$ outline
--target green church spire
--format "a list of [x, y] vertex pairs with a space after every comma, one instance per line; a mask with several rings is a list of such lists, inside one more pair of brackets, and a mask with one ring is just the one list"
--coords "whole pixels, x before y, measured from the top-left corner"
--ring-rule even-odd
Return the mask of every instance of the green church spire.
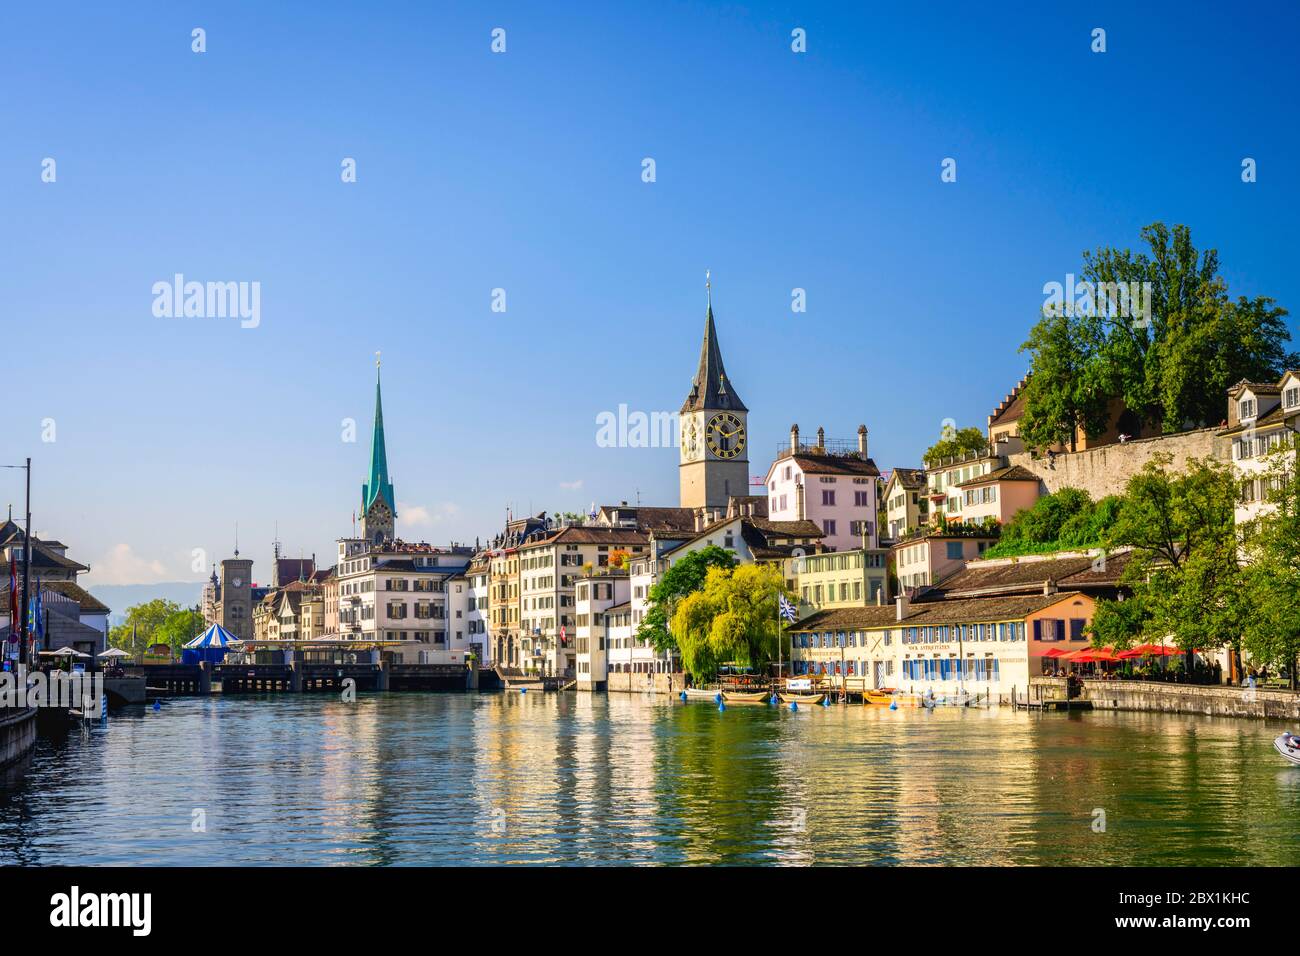
[[382, 498], [396, 518], [395, 501], [393, 487], [389, 479], [387, 467], [379, 367], [380, 367], [379, 353], [376, 353], [376, 400], [369, 479], [362, 489], [362, 515], [366, 514], [377, 499]]

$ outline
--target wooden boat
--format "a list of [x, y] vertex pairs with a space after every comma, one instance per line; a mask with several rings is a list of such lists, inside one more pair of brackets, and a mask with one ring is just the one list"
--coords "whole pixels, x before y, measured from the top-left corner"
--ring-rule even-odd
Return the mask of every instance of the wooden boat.
[[781, 693], [779, 696], [781, 701], [788, 704], [793, 703], [808, 705], [815, 705], [820, 704], [825, 696], [824, 693], [807, 694], [789, 693]]
[[699, 700], [714, 701], [720, 692], [718, 689], [702, 688], [690, 687], [692, 688], [685, 688], [684, 692], [688, 700]]
[[723, 691], [723, 698], [726, 703], [766, 703], [769, 699], [770, 695], [768, 691], [762, 690], [751, 692]]
[[894, 701], [894, 695], [882, 690], [869, 690], [864, 692], [864, 703], [871, 705], [888, 705]]

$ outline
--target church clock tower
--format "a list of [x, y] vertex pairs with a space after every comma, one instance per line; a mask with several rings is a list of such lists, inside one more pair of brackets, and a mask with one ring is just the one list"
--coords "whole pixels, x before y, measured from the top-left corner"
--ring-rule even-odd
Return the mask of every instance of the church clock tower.
[[361, 536], [373, 545], [394, 540], [396, 511], [393, 487], [388, 475], [379, 372], [379, 360], [377, 353], [376, 369], [376, 402], [372, 441], [372, 450], [369, 479], [362, 487]]
[[680, 411], [680, 429], [679, 470], [681, 507], [726, 509], [730, 497], [747, 495], [749, 469], [747, 423], [747, 409], [727, 378], [720, 351], [712, 313], [710, 283], [706, 282], [709, 298], [699, 365], [689, 394]]

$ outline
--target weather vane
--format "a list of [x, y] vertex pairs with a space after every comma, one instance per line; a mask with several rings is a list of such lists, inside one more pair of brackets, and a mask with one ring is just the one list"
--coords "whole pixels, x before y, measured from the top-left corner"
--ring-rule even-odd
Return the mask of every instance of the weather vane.
[[379, 368], [381, 363], [380, 355], [381, 357], [381, 352], [377, 350], [375, 353], [376, 357], [376, 367]]

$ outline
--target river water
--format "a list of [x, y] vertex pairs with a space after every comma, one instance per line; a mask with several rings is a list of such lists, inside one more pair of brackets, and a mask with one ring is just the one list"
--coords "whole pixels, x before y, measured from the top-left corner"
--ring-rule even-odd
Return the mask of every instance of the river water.
[[115, 711], [105, 725], [41, 740], [25, 771], [0, 778], [0, 864], [307, 865], [374, 864], [873, 864], [1300, 865], [1300, 768], [1285, 765], [1270, 742], [1282, 728], [1269, 722], [1120, 713], [1030, 714], [997, 709], [890, 710], [880, 707], [717, 707], [635, 694], [361, 694], [355, 703], [311, 694], [174, 699], [160, 709]]

